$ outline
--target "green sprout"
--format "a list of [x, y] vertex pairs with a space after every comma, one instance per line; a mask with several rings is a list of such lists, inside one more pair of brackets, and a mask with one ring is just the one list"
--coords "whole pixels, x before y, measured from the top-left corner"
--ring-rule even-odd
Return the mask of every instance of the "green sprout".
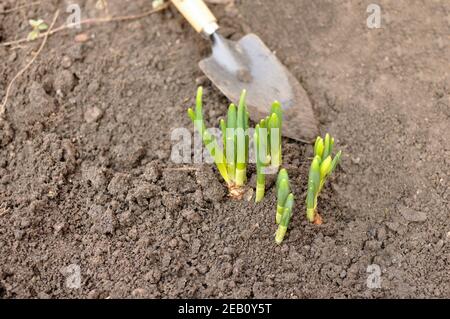
[[274, 102], [272, 106], [271, 113], [269, 116], [261, 120], [260, 123], [256, 125], [254, 134], [255, 152], [256, 159], [257, 181], [255, 202], [258, 202], [262, 200], [265, 194], [265, 176], [267, 172], [276, 172], [280, 166], [282, 158], [281, 151], [281, 139], [282, 117], [282, 112], [280, 102]]
[[277, 244], [280, 244], [283, 240], [287, 231], [288, 226], [292, 215], [292, 210], [294, 202], [294, 197], [292, 193], [290, 193], [287, 197], [285, 202], [282, 216], [280, 220], [278, 228], [275, 236], [275, 240]]
[[41, 31], [44, 31], [48, 29], [48, 25], [41, 19], [36, 20], [30, 19], [29, 22], [32, 28], [32, 30], [29, 34], [28, 33], [27, 40], [30, 41], [37, 39], [39, 36]]
[[245, 101], [246, 97], [246, 91], [243, 90], [240, 97], [239, 103], [237, 107], [233, 104], [229, 106], [226, 120], [221, 119], [220, 126], [222, 132], [223, 146], [226, 156], [225, 156], [227, 172], [230, 178], [230, 182], [229, 186], [231, 195], [239, 197], [241, 193], [240, 190], [244, 185], [247, 180], [248, 145], [249, 143], [248, 135], [249, 123], [249, 115]]
[[193, 122], [206, 147], [210, 154], [213, 158], [216, 165], [221, 175], [228, 184], [230, 184], [231, 180], [227, 172], [227, 168], [225, 164], [224, 155], [222, 150], [220, 149], [215, 137], [210, 134], [206, 129], [203, 118], [202, 104], [202, 100], [203, 90], [200, 86], [197, 91], [195, 110], [191, 108], [188, 109], [188, 115]]
[[307, 219], [311, 222], [318, 224], [322, 223], [321, 219], [317, 211], [318, 196], [328, 178], [336, 168], [339, 163], [342, 154], [340, 150], [333, 159], [332, 154], [334, 143], [334, 139], [327, 133], [324, 139], [317, 137], [314, 148], [314, 158], [311, 165], [309, 174], [306, 204], [307, 208]]
[[286, 169], [281, 169], [278, 175], [276, 183], [277, 197], [277, 204], [276, 223], [279, 224], [282, 218], [285, 208], [287, 198], [291, 191], [290, 188], [289, 178]]
[[202, 96], [203, 92], [202, 87], [198, 87], [195, 110], [188, 108], [188, 114], [202, 138], [205, 145], [213, 158], [216, 165], [221, 175], [226, 182], [230, 191], [230, 195], [238, 198], [242, 196], [242, 189], [247, 179], [248, 146], [249, 144], [248, 132], [249, 124], [249, 115], [245, 101], [247, 91], [243, 90], [237, 108], [233, 103], [229, 107], [226, 120], [222, 119], [220, 122], [220, 126], [222, 133], [223, 148], [221, 148], [214, 137], [207, 131], [203, 120], [202, 107]]

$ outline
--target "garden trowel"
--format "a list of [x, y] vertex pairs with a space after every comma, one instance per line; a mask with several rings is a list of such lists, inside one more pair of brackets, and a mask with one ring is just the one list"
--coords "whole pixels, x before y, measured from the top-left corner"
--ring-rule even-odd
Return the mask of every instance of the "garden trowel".
[[251, 119], [256, 122], [269, 114], [271, 104], [276, 100], [280, 102], [283, 108], [283, 135], [304, 142], [313, 142], [318, 134], [318, 124], [315, 118], [310, 101], [305, 91], [296, 78], [281, 64], [277, 58], [267, 47], [256, 34], [248, 34], [236, 42], [225, 39], [219, 34], [219, 27], [216, 19], [203, 0], [172, 0], [173, 3], [195, 30], [211, 40], [212, 46], [212, 55], [199, 63], [200, 68], [205, 74], [223, 93], [232, 102], [237, 103], [243, 89], [247, 89], [247, 103]]

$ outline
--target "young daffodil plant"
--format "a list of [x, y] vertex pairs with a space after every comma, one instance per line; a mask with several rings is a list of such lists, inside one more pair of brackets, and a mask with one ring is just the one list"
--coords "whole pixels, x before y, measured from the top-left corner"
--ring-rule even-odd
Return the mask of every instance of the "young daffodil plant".
[[225, 154], [227, 173], [231, 182], [229, 185], [232, 197], [235, 192], [238, 196], [241, 189], [244, 185], [247, 179], [247, 166], [249, 155], [249, 137], [248, 133], [249, 125], [249, 115], [245, 101], [247, 91], [243, 90], [240, 97], [239, 103], [237, 107], [233, 104], [229, 106], [226, 120], [222, 119], [220, 122], [220, 126], [222, 134], [223, 144], [223, 149], [225, 150]]
[[292, 215], [292, 211], [294, 202], [294, 197], [290, 190], [288, 173], [285, 169], [281, 169], [278, 175], [276, 183], [277, 195], [277, 204], [276, 223], [279, 225], [276, 233], [275, 240], [277, 244], [280, 244], [283, 240], [287, 230]]
[[227, 119], [220, 121], [220, 127], [222, 131], [223, 145], [223, 149], [218, 143], [216, 139], [206, 129], [203, 118], [202, 107], [202, 96], [203, 92], [202, 87], [198, 87], [197, 93], [195, 109], [189, 108], [188, 113], [210, 154], [213, 158], [217, 168], [227, 184], [230, 192], [230, 196], [238, 198], [242, 197], [242, 189], [247, 179], [248, 146], [249, 144], [248, 132], [249, 122], [249, 116], [245, 102], [246, 92], [245, 89], [241, 95], [238, 107], [233, 104], [230, 105], [228, 110]]
[[268, 173], [276, 173], [280, 167], [282, 159], [281, 150], [282, 111], [281, 106], [279, 102], [274, 102], [271, 109], [271, 114], [256, 125], [254, 134], [255, 154], [256, 158], [257, 180], [255, 201], [258, 202], [262, 200], [265, 194], [265, 175]]
[[341, 151], [338, 152], [334, 158], [332, 158], [332, 154], [334, 143], [334, 139], [327, 133], [324, 139], [317, 137], [314, 148], [314, 157], [310, 169], [308, 181], [308, 187], [306, 203], [307, 209], [306, 215], [308, 220], [316, 224], [321, 224], [322, 220], [320, 216], [317, 212], [317, 207], [318, 197], [327, 179], [336, 168], [339, 163], [341, 156]]

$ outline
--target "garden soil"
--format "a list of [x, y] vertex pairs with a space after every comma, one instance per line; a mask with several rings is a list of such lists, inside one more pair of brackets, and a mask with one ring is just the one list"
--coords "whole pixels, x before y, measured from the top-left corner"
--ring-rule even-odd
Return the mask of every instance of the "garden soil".
[[[176, 164], [171, 161], [171, 131], [181, 126], [194, 131], [185, 110], [193, 104], [197, 85], [205, 86], [205, 118], [210, 128], [226, 115], [227, 100], [200, 71], [196, 63], [209, 54], [209, 44], [195, 33], [173, 8], [139, 19], [93, 25], [54, 33], [32, 65], [13, 85], [5, 116], [0, 125], [0, 298], [233, 298], [311, 298], [450, 297], [450, 149], [449, 144], [450, 112], [449, 43], [450, 5], [448, 1], [377, 1], [381, 8], [381, 29], [369, 29], [366, 23], [368, 1], [235, 0], [210, 4], [227, 38], [237, 39], [250, 32], [257, 33], [304, 86], [312, 101], [322, 133], [329, 132], [336, 138], [336, 148], [343, 151], [342, 163], [320, 196], [319, 210], [325, 223], [318, 227], [305, 221], [305, 194], [312, 147], [289, 139], [283, 139], [284, 165], [289, 171], [296, 200], [292, 221], [284, 243], [274, 244], [276, 196], [272, 180], [262, 203], [255, 205], [250, 188], [242, 201], [231, 200], [217, 170], [210, 164]], [[65, 24], [68, 1], [43, 1], [38, 5], [0, 15], [0, 42], [26, 38], [29, 18], [41, 18], [50, 23], [57, 8], [62, 11], [56, 25]], [[0, 95], [3, 99], [7, 85], [32, 57], [42, 40], [0, 48]], [[151, 1], [107, 1], [107, 9], [99, 7], [94, 0], [79, 1], [83, 19], [141, 13], [151, 8]], [[1, 0], [0, 11], [12, 8], [20, 2]], [[249, 166], [249, 187], [255, 187], [254, 166]]]

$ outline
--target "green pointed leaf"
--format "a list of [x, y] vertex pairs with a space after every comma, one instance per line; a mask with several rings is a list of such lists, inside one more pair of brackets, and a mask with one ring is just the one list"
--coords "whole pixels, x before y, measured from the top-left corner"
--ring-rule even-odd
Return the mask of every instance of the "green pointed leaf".
[[329, 156], [321, 163], [320, 168], [320, 175], [322, 181], [331, 171], [331, 165], [332, 161], [331, 156]]
[[334, 171], [339, 163], [341, 158], [342, 153], [343, 152], [339, 151], [334, 158], [331, 164], [331, 166], [330, 173], [334, 172]]
[[195, 121], [195, 114], [193, 109], [192, 108], [188, 108], [187, 113], [189, 117], [192, 121]]
[[281, 123], [282, 120], [282, 108], [280, 102], [276, 101], [274, 101], [271, 108], [271, 113], [273, 113], [277, 114], [278, 117]]
[[323, 159], [327, 158], [330, 154], [330, 145], [331, 141], [330, 139], [330, 135], [327, 133], [324, 140], [324, 149], [323, 153], [321, 157]]
[[313, 183], [314, 187], [314, 191], [317, 192], [320, 184], [320, 158], [321, 157], [317, 156], [313, 159], [311, 166], [309, 174], [309, 178], [308, 183]]
[[267, 128], [267, 124], [266, 119], [261, 119], [259, 124], [261, 128]]
[[200, 85], [197, 90], [196, 101], [196, 105], [195, 109], [196, 119], [199, 120], [203, 120], [202, 105], [203, 88]]
[[246, 92], [244, 89], [241, 94], [241, 95], [237, 111], [237, 128], [240, 128], [245, 129], [245, 121], [246, 107], [245, 102]]
[[227, 115], [227, 127], [230, 128], [236, 128], [237, 116], [237, 112], [236, 107], [234, 104], [230, 104]]
[[294, 197], [292, 193], [290, 193], [287, 198], [285, 203], [285, 207], [283, 213], [280, 223], [280, 225], [285, 226], [283, 227], [288, 227], [292, 215], [292, 211], [294, 203]]
[[269, 118], [269, 125], [268, 125], [270, 129], [278, 129], [279, 122], [278, 117], [276, 113], [272, 113], [270, 117]]
[[319, 158], [322, 158], [324, 147], [323, 139], [319, 136], [320, 137], [317, 137], [314, 148], [314, 153], [315, 157], [317, 155], [321, 157]]
[[288, 196], [290, 192], [289, 181], [286, 179], [282, 179], [280, 182], [278, 187], [277, 188], [277, 205], [283, 207], [285, 207], [285, 203]]
[[244, 91], [243, 89], [240, 96], [239, 105], [238, 103], [238, 108], [240, 107], [244, 109], [246, 109], [246, 98], [247, 92], [244, 88]]
[[279, 187], [280, 182], [284, 179], [289, 181], [289, 177], [286, 168], [285, 170], [284, 168], [280, 170], [277, 177], [276, 185], [276, 189], [280, 188]]

